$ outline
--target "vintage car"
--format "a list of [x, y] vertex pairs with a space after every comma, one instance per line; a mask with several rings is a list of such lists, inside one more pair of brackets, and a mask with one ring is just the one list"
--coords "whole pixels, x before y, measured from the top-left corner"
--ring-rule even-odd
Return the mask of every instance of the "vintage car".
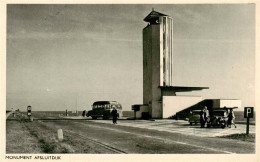
[[189, 119], [188, 120], [190, 125], [192, 125], [194, 123], [195, 124], [200, 123], [200, 114], [201, 110], [192, 110], [191, 112], [190, 110]]
[[214, 127], [221, 126], [221, 128], [225, 128], [227, 125], [228, 117], [228, 113], [227, 109], [215, 109], [217, 110], [213, 110], [213, 113], [210, 119], [210, 123], [208, 123], [208, 127], [212, 126]]

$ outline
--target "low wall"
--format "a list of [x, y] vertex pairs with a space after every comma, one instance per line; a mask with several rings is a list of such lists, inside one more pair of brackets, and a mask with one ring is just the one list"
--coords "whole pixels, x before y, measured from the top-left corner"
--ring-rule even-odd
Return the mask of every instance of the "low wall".
[[163, 118], [168, 118], [176, 114], [176, 112], [178, 112], [191, 106], [201, 101], [202, 99], [202, 97], [198, 96], [163, 96]]
[[123, 113], [122, 111], [123, 117], [134, 117], [134, 111], [123, 111]]

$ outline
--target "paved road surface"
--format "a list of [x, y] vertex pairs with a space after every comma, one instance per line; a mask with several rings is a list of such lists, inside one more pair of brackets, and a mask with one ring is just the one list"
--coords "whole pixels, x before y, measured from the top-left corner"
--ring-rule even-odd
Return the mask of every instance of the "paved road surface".
[[65, 131], [67, 130], [72, 131], [79, 135], [87, 137], [119, 149], [128, 153], [143, 153], [141, 154], [150, 153], [200, 153], [221, 154], [244, 153], [255, 153], [255, 144], [251, 142], [247, 142], [221, 138], [213, 138], [208, 135], [207, 131], [215, 132], [214, 134], [216, 135], [217, 130], [225, 132], [233, 130], [231, 129], [202, 129], [197, 126], [190, 126], [181, 121], [166, 120], [150, 121], [134, 121], [120, 120], [117, 125], [111, 124], [111, 121], [97, 120], [81, 120], [77, 121], [68, 120], [66, 121], [44, 121], [48, 126], [57, 129], [61, 128]]
[[[238, 134], [245, 133], [246, 131], [246, 125], [244, 124], [235, 124], [238, 126], [235, 129], [233, 125], [232, 128], [227, 128], [223, 129], [219, 127], [213, 128], [200, 128], [200, 124], [194, 125], [189, 125], [187, 121], [180, 120], [176, 121], [178, 120], [162, 119], [164, 120], [157, 120], [153, 121], [145, 120], [120, 120], [118, 121], [118, 125], [122, 126], [126, 126], [139, 128], [143, 128], [160, 131], [164, 131], [172, 133], [178, 133], [188, 135], [203, 137], [213, 137], [224, 136], [234, 134]], [[112, 121], [108, 120], [90, 120], [93, 122], [101, 123], [112, 124]], [[254, 125], [250, 125], [250, 133], [255, 133], [255, 127]], [[76, 119], [84, 119], [81, 117], [71, 117], [69, 118]]]

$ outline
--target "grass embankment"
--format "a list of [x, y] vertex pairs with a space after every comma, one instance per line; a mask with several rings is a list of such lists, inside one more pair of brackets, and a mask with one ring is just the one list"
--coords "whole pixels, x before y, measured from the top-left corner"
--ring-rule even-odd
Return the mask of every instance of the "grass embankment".
[[[64, 130], [64, 137], [63, 141], [59, 141], [57, 135], [57, 131], [60, 127], [55, 124], [55, 122], [48, 123], [37, 121], [30, 122], [24, 114], [20, 114], [15, 117], [11, 116], [9, 120], [7, 120], [7, 135], [8, 139], [6, 143], [7, 146], [6, 153], [91, 153], [89, 154], [98, 153], [106, 153], [108, 150], [100, 146], [98, 146], [94, 143], [88, 142], [82, 139], [77, 137], [76, 135], [70, 134]], [[64, 121], [65, 122], [61, 122], [66, 125], [68, 123]], [[20, 141], [19, 145], [16, 144]], [[71, 128], [66, 128], [69, 130]]]
[[7, 121], [6, 140], [6, 153], [43, 153], [41, 149], [40, 148], [40, 144], [39, 144], [37, 139], [33, 136], [30, 133], [25, 126], [21, 123], [17, 121]]
[[251, 134], [247, 135], [244, 133], [242, 134], [234, 134], [226, 136], [222, 136], [221, 138], [225, 138], [239, 140], [250, 142], [255, 142], [255, 134]]
[[70, 146], [63, 142], [58, 141], [57, 136], [57, 132], [54, 130], [45, 126], [44, 123], [36, 121], [32, 122], [28, 120], [24, 119], [25, 118], [21, 115], [15, 118], [19, 120], [13, 121], [8, 121], [7, 119], [7, 128], [6, 134], [7, 132], [6, 149], [6, 153], [69, 153], [74, 152], [74, 150], [70, 148]]
[[59, 141], [57, 138], [57, 132], [45, 126], [44, 123], [43, 123], [36, 121], [34, 122], [29, 122], [25, 123], [25, 125], [29, 131], [31, 135], [32, 135], [38, 139], [38, 143], [40, 144], [40, 149], [41, 147], [42, 152], [47, 153], [68, 153], [73, 152], [75, 151], [71, 149], [70, 146], [64, 143]]

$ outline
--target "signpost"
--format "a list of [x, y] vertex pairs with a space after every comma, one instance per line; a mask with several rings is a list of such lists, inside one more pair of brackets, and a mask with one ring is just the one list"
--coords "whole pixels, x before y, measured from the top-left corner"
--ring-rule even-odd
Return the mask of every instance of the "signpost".
[[65, 115], [68, 116], [68, 112], [66, 108]]
[[246, 134], [249, 135], [249, 119], [252, 118], [253, 118], [254, 114], [254, 107], [245, 107], [244, 110], [244, 118], [247, 118], [247, 123]]
[[31, 114], [32, 116], [31, 111], [31, 106], [27, 106], [27, 115], [31, 120]]

